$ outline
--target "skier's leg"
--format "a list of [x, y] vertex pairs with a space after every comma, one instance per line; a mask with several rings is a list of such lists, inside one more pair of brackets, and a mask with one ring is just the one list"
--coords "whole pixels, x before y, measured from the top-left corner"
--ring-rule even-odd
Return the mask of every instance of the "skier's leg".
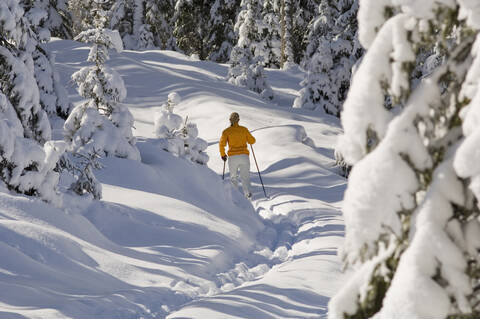
[[250, 197], [249, 194], [251, 195], [250, 171], [250, 164], [248, 155], [241, 155], [240, 174], [240, 178], [242, 182], [242, 186], [244, 194], [248, 197]]
[[238, 176], [239, 162], [237, 157], [239, 156], [237, 155], [235, 156], [230, 156], [228, 159], [228, 163], [230, 175], [230, 180], [232, 184], [236, 187], [238, 187]]

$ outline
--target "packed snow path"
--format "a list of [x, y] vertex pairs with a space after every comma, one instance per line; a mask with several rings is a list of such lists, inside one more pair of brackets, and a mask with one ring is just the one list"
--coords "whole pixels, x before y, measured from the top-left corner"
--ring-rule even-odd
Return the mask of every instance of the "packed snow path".
[[[343, 222], [339, 208], [345, 187], [345, 180], [337, 175], [333, 160], [333, 145], [340, 130], [336, 120], [327, 116], [290, 108], [303, 74], [297, 69], [287, 71], [267, 70], [268, 78], [276, 96], [273, 102], [265, 102], [257, 95], [224, 82], [228, 66], [193, 60], [178, 53], [165, 51], [126, 52], [112, 55], [111, 65], [122, 75], [128, 90], [126, 104], [133, 113], [142, 163], [112, 157], [103, 161], [104, 169], [96, 173], [103, 184], [103, 201], [95, 202], [71, 199], [62, 211], [33, 199], [1, 194], [0, 247], [0, 318], [100, 318], [104, 319], [141, 318], [319, 318], [327, 314], [327, 302], [343, 281], [337, 251], [343, 240]], [[218, 154], [218, 140], [233, 110], [241, 114], [241, 124], [249, 128], [257, 140], [254, 149], [269, 198], [265, 197], [251, 156], [251, 167], [254, 195], [251, 203], [229, 185], [221, 180], [223, 164]], [[207, 167], [179, 159], [160, 149], [153, 133], [153, 115], [173, 90], [183, 99], [175, 111], [198, 125], [200, 136], [208, 141], [210, 160]], [[70, 41], [54, 41], [48, 46], [57, 53], [57, 63], [65, 83], [73, 72], [86, 64], [87, 46]], [[71, 98], [77, 102], [81, 99], [71, 86]], [[58, 128], [55, 136], [61, 138]]]

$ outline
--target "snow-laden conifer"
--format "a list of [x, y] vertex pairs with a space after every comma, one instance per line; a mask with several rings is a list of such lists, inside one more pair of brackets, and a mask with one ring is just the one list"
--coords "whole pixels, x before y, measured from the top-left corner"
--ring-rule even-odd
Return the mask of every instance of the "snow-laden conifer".
[[69, 39], [73, 38], [73, 29], [72, 31], [73, 18], [71, 14], [68, 9], [68, 0], [57, 0], [54, 2], [50, 1], [49, 16], [48, 21], [46, 25], [50, 31], [53, 36], [58, 37], [65, 39]]
[[93, 27], [93, 18], [92, 11], [96, 4], [94, 0], [68, 0], [67, 5], [68, 10], [72, 16], [72, 30], [73, 36], [77, 35], [81, 32], [89, 29]]
[[309, 30], [309, 26], [318, 14], [318, 0], [296, 0], [291, 2], [293, 9], [292, 28], [290, 32], [291, 39], [291, 43], [293, 55], [293, 59], [295, 63], [300, 64], [304, 57], [307, 45], [309, 40], [307, 36]]
[[227, 62], [236, 40], [236, 35], [234, 31], [235, 18], [239, 8], [240, 0], [217, 0], [213, 1], [197, 0], [177, 0], [175, 5], [174, 26], [174, 34], [178, 48], [188, 55], [194, 55], [203, 60], [208, 59], [220, 62]]
[[44, 50], [41, 45], [38, 45], [36, 49], [33, 53], [34, 68], [35, 72], [34, 74], [40, 93], [40, 101], [42, 108], [46, 111], [49, 116], [58, 116], [65, 119], [69, 116], [68, 115], [73, 107], [69, 99], [65, 88], [60, 81], [58, 72], [55, 67], [55, 58], [51, 53]]
[[258, 57], [263, 57], [263, 66], [270, 68], [279, 68], [281, 59], [281, 47], [282, 41], [281, 36], [282, 32], [281, 15], [280, 17], [281, 5], [280, 0], [264, 0], [262, 8], [262, 20], [257, 22], [260, 35], [254, 54]]
[[202, 60], [204, 60], [208, 57], [209, 49], [210, 27], [209, 29], [210, 11], [212, 3], [213, 2], [205, 0], [177, 0], [175, 7], [175, 23], [174, 34], [176, 38], [178, 47], [186, 54], [189, 55], [195, 54]]
[[68, 39], [72, 38], [72, 32], [71, 28], [72, 18], [67, 7], [67, 0], [58, 0], [54, 1], [46, 0], [23, 0], [21, 3], [25, 11], [25, 16], [30, 22], [37, 36], [40, 41], [48, 40], [51, 34], [59, 37]]
[[145, 0], [145, 24], [148, 25], [153, 36], [154, 45], [159, 48], [171, 50], [176, 48], [176, 41], [173, 35], [173, 26], [174, 6], [175, 8], [174, 0]]
[[209, 48], [208, 59], [214, 61], [223, 63], [228, 61], [233, 47], [236, 43], [237, 37], [234, 30], [235, 19], [239, 11], [240, 4], [240, 0], [215, 0], [210, 10], [209, 31], [210, 37], [209, 35], [208, 44]]
[[34, 76], [34, 64], [32, 56], [38, 42], [34, 37], [28, 21], [24, 16], [24, 10], [19, 4], [17, 0], [11, 0], [1, 3], [2, 17], [3, 22], [0, 26], [1, 30], [0, 39], [3, 49], [2, 56], [2, 74], [3, 79], [2, 84], [2, 92], [10, 99], [12, 104], [17, 111], [19, 119], [23, 127], [25, 137], [34, 139], [42, 144], [51, 138], [51, 130], [47, 115], [42, 109], [39, 100], [39, 92]]
[[116, 156], [136, 160], [140, 160], [139, 152], [135, 145], [136, 141], [132, 134], [133, 117], [127, 107], [121, 103], [126, 97], [126, 90], [123, 80], [117, 72], [106, 65], [106, 62], [109, 58], [109, 49], [115, 49], [120, 52], [123, 48], [122, 41], [118, 32], [104, 28], [107, 19], [106, 13], [98, 4], [94, 11], [94, 21], [96, 28], [81, 32], [75, 39], [92, 44], [92, 47], [87, 60], [95, 65], [85, 67], [74, 73], [71, 78], [78, 86], [78, 93], [87, 100], [74, 108], [64, 125], [65, 138], [69, 145], [69, 154], [62, 159], [62, 167], [71, 173], [75, 179], [70, 189], [80, 195], [91, 193], [95, 199], [101, 199], [101, 185], [94, 176], [93, 170], [100, 167], [97, 161], [99, 157], [108, 156]]
[[[25, 17], [30, 27], [34, 32], [34, 34], [29, 35], [35, 39], [35, 46], [31, 52], [34, 64], [34, 74], [40, 93], [40, 102], [43, 110], [45, 110], [49, 116], [59, 116], [63, 118], [67, 117], [72, 107], [65, 88], [60, 82], [58, 73], [55, 68], [55, 57], [45, 49], [42, 43], [50, 41], [51, 33], [50, 28], [55, 21], [49, 21], [51, 15], [56, 16], [60, 14], [54, 10], [53, 4], [42, 1], [28, 1], [23, 3], [23, 7], [25, 11]], [[55, 25], [63, 23], [61, 21], [57, 21]]]
[[116, 71], [106, 65], [109, 55], [109, 49], [115, 49], [121, 52], [122, 44], [118, 32], [103, 28], [106, 20], [104, 10], [98, 9], [94, 11], [96, 15], [95, 20], [97, 28], [88, 30], [79, 34], [76, 39], [85, 42], [93, 44], [87, 60], [94, 65], [85, 67], [76, 72], [72, 76], [73, 81], [78, 85], [78, 93], [88, 100], [74, 108], [65, 124], [65, 130], [66, 138], [75, 153], [90, 154], [98, 154], [102, 156], [116, 156], [136, 160], [140, 159], [139, 152], [135, 145], [136, 141], [132, 134], [133, 117], [127, 107], [121, 103], [126, 97], [127, 92], [122, 79]]
[[173, 35], [173, 30], [174, 0], [119, 0], [114, 2], [108, 12], [108, 24], [110, 29], [119, 31], [125, 48], [135, 50], [150, 49], [156, 47], [163, 49], [176, 49], [176, 44]]
[[319, 15], [311, 25], [311, 29], [308, 36], [309, 40], [305, 56], [306, 61], [304, 65], [308, 76], [300, 83], [303, 87], [293, 104], [294, 108], [319, 109], [335, 116], [339, 116], [344, 101], [350, 85], [352, 67], [361, 56], [363, 51], [357, 40], [357, 31], [356, 14], [358, 10], [358, 1], [347, 0], [338, 2], [330, 1], [322, 1], [319, 7]]
[[5, 0], [0, 3], [0, 132], [0, 175], [1, 183], [9, 189], [16, 192], [38, 196], [57, 205], [61, 204], [61, 199], [57, 192], [57, 187], [59, 176], [54, 170], [58, 160], [64, 150], [64, 142], [50, 142], [51, 130], [46, 112], [41, 108], [39, 91], [34, 76], [34, 65], [32, 54], [37, 44], [28, 20], [24, 15], [24, 11], [18, 0]]
[[261, 15], [261, 8], [256, 0], [242, 0], [242, 10], [239, 14], [235, 26], [235, 30], [239, 35], [238, 41], [231, 53], [230, 60], [230, 65], [228, 75], [228, 81], [234, 85], [243, 86], [251, 90], [261, 94], [265, 98], [273, 99], [273, 92], [266, 80], [263, 67], [263, 57], [255, 55], [259, 50], [260, 41], [259, 26], [262, 20]]
[[112, 6], [110, 14], [110, 26], [119, 31], [122, 38], [124, 47], [128, 49], [137, 50], [150, 49], [155, 47], [155, 38], [153, 32], [153, 27], [147, 21], [147, 13], [145, 10], [148, 0], [122, 0], [117, 2]]
[[[345, 196], [343, 209], [346, 223], [346, 237], [342, 254], [348, 266], [354, 273], [345, 285], [329, 304], [329, 318], [477, 318], [480, 314], [480, 305], [478, 296], [480, 233], [476, 154], [478, 146], [474, 132], [478, 131], [475, 98], [478, 94], [480, 8], [476, 1], [392, 1], [360, 0], [359, 22], [361, 44], [368, 49], [355, 76], [342, 112], [342, 122], [345, 132], [339, 142], [340, 151], [348, 163], [354, 164]], [[425, 45], [440, 47], [445, 61], [414, 87], [415, 64]]]
[[209, 158], [205, 152], [208, 146], [206, 141], [198, 137], [198, 129], [195, 123], [188, 122], [188, 118], [184, 119], [179, 115], [174, 113], [174, 107], [180, 103], [180, 97], [177, 92], [173, 92], [168, 95], [166, 103], [162, 106], [160, 111], [156, 113], [154, 121], [155, 134], [160, 140], [163, 149], [181, 158], [185, 158], [193, 162], [199, 163], [204, 165], [208, 162]]
[[152, 32], [152, 25], [145, 23], [146, 18], [146, 14], [144, 9], [146, 2], [145, 0], [134, 0], [133, 19], [133, 31], [134, 37], [136, 41], [134, 48], [141, 49], [150, 49], [154, 47], [154, 36]]
[[137, 6], [137, 0], [118, 0], [113, 3], [108, 12], [108, 25], [110, 29], [118, 31], [121, 37], [123, 44], [124, 48], [133, 50], [137, 49], [138, 43], [138, 34], [134, 33], [138, 30], [138, 22], [139, 15], [135, 11], [138, 7], [143, 12], [143, 8]]

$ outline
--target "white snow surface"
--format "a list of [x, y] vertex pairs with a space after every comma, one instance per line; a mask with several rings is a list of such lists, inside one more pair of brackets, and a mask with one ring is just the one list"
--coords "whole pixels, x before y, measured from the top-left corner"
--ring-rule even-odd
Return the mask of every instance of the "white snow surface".
[[[138, 51], [113, 52], [107, 64], [119, 72], [129, 93], [124, 103], [134, 115], [134, 133], [142, 161], [110, 157], [101, 160], [104, 169], [94, 172], [102, 184], [103, 196], [101, 202], [65, 194], [62, 207], [58, 208], [34, 198], [9, 193], [5, 188], [0, 191], [0, 319], [47, 318], [104, 319], [195, 318], [325, 318], [329, 300], [345, 280], [337, 250], [343, 244], [344, 224], [340, 209], [346, 182], [334, 168], [333, 149], [340, 130], [338, 120], [327, 115], [290, 107], [298, 92], [303, 73], [297, 68], [286, 70], [265, 70], [275, 94], [274, 101], [266, 101], [257, 94], [224, 81], [229, 66], [194, 60], [172, 51]], [[230, 186], [228, 170], [222, 182], [223, 161], [219, 157], [218, 142], [221, 133], [228, 125], [229, 114], [234, 111], [240, 113], [240, 123], [250, 129], [257, 140], [254, 150], [268, 197], [264, 196], [253, 158], [250, 154], [253, 197], [251, 202]], [[154, 117], [172, 91], [178, 94], [175, 112], [197, 124], [201, 136], [207, 141], [208, 165], [200, 165], [175, 156], [161, 149], [154, 131]], [[72, 74], [87, 64], [88, 45], [72, 41], [53, 39], [47, 47], [55, 53], [61, 80], [66, 84]], [[68, 88], [71, 99], [78, 105], [82, 100], [73, 86]], [[52, 129], [54, 139], [62, 140], [61, 124]]]

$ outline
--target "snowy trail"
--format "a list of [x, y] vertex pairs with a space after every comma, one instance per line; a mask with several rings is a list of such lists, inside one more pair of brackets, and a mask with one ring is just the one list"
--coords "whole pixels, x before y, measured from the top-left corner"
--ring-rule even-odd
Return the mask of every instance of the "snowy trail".
[[[148, 319], [153, 318], [239, 318], [252, 319], [275, 318], [317, 318], [326, 315], [328, 301], [343, 281], [337, 250], [343, 240], [343, 220], [339, 209], [346, 181], [335, 173], [332, 149], [340, 129], [337, 119], [290, 107], [304, 73], [296, 69], [288, 71], [268, 70], [267, 75], [277, 96], [272, 103], [264, 101], [256, 94], [231, 85], [224, 81], [228, 66], [194, 60], [174, 52], [164, 51], [126, 52], [112, 55], [111, 65], [122, 75], [128, 90], [127, 104], [135, 117], [135, 131], [142, 160], [138, 162], [115, 158], [102, 159], [104, 168], [96, 173], [103, 186], [103, 201], [89, 203], [71, 198], [67, 209], [59, 210], [36, 200], [0, 194], [0, 248], [3, 257], [0, 261], [0, 318]], [[223, 163], [218, 154], [218, 139], [232, 111], [240, 112], [241, 124], [249, 128], [257, 140], [254, 149], [269, 199], [265, 198], [251, 157], [251, 167], [254, 196], [251, 203], [235, 190], [230, 192], [221, 179]], [[200, 137], [208, 141], [208, 168], [182, 160], [160, 149], [153, 133], [153, 115], [173, 90], [183, 98], [175, 112], [197, 124]], [[63, 81], [85, 64], [88, 47], [72, 41], [54, 41], [48, 45], [57, 53], [57, 62]], [[79, 103], [80, 99], [72, 86], [68, 91], [73, 101]], [[53, 134], [61, 138], [58, 127]]]
[[[329, 298], [336, 290], [341, 281], [339, 271], [341, 265], [336, 252], [343, 238], [343, 222], [339, 208], [345, 186], [345, 180], [337, 175], [334, 167], [332, 147], [340, 130], [336, 119], [301, 110], [294, 110], [290, 108], [303, 75], [298, 69], [290, 72], [271, 70], [267, 73], [272, 86], [277, 95], [273, 104], [263, 101], [257, 94], [232, 86], [223, 80], [228, 68], [224, 65], [192, 60], [175, 52], [148, 51], [143, 53], [125, 52], [111, 63], [121, 72], [123, 68], [129, 72], [123, 74], [129, 93], [127, 100], [136, 120], [136, 135], [153, 139], [152, 114], [171, 91], [179, 93], [183, 100], [177, 110], [180, 115], [186, 116], [199, 127], [200, 136], [209, 142], [210, 167], [220, 176], [223, 164], [218, 155], [218, 139], [230, 113], [237, 110], [241, 115], [241, 124], [247, 126], [258, 140], [254, 147], [259, 167], [269, 196], [268, 200], [263, 197], [263, 192], [251, 157], [252, 182], [255, 189], [253, 204], [256, 212], [267, 226], [257, 237], [261, 251], [256, 254], [237, 256], [230, 269], [224, 268], [222, 273], [214, 275], [215, 283], [221, 289], [214, 292], [214, 297], [208, 297], [209, 293], [197, 295], [192, 302], [169, 315], [168, 318], [223, 318], [229, 315], [238, 318], [286, 318], [290, 317], [307, 318], [325, 314]], [[218, 202], [225, 199], [206, 200], [201, 190], [196, 189], [199, 199], [193, 204]], [[142, 156], [144, 162], [149, 160], [144, 149]], [[161, 162], [156, 170], [161, 171], [166, 168]], [[237, 217], [243, 218], [243, 212], [236, 211]], [[243, 296], [249, 290], [251, 297]], [[202, 295], [208, 298], [196, 301]], [[251, 305], [252, 298], [258, 300]]]
[[[295, 85], [295, 77], [278, 71], [270, 71], [268, 75], [276, 92], [282, 91], [282, 95], [275, 100], [279, 105], [271, 105], [260, 100], [254, 104], [255, 110], [250, 110], [250, 104], [238, 105], [234, 102], [221, 100], [216, 103], [194, 98], [183, 108], [200, 115], [202, 109], [211, 108], [213, 103], [226, 118], [231, 111], [240, 112], [243, 124], [250, 128], [257, 140], [254, 149], [269, 199], [265, 199], [251, 154], [251, 175], [254, 188], [253, 205], [268, 227], [264, 232], [264, 240], [271, 242], [268, 250], [257, 253], [264, 257], [250, 256], [231, 271], [235, 275], [245, 277], [229, 287], [232, 291], [192, 302], [180, 310], [168, 316], [168, 318], [315, 318], [326, 314], [329, 297], [335, 292], [341, 282], [341, 263], [337, 256], [337, 250], [343, 237], [344, 229], [340, 206], [345, 186], [345, 180], [337, 175], [334, 167], [332, 147], [339, 132], [332, 119], [315, 117], [308, 113], [284, 108], [291, 105], [294, 97], [289, 90], [282, 89], [282, 85]], [[222, 163], [218, 155], [218, 135], [208, 136], [210, 142], [209, 153], [211, 157], [209, 166], [221, 174]], [[257, 272], [259, 265], [266, 267], [267, 272], [259, 277], [249, 276], [250, 268]]]
[[[234, 273], [248, 278], [249, 266], [255, 270], [259, 263], [265, 265], [267, 272], [261, 276], [238, 281], [229, 292], [191, 302], [183, 308], [167, 317], [170, 318], [316, 318], [326, 315], [329, 297], [338, 289], [341, 264], [337, 256], [337, 250], [344, 232], [343, 220], [339, 208], [346, 182], [333, 173], [331, 155], [324, 148], [307, 145], [303, 126], [295, 125], [280, 125], [260, 129], [252, 132], [257, 139], [256, 155], [269, 198], [265, 198], [252, 158], [252, 179], [255, 191], [253, 202], [255, 209], [269, 227], [266, 235], [271, 240], [269, 249], [259, 252], [264, 258], [252, 258], [243, 262]], [[260, 149], [262, 141], [269, 143], [268, 157]], [[211, 144], [212, 156], [215, 156], [217, 144]]]

